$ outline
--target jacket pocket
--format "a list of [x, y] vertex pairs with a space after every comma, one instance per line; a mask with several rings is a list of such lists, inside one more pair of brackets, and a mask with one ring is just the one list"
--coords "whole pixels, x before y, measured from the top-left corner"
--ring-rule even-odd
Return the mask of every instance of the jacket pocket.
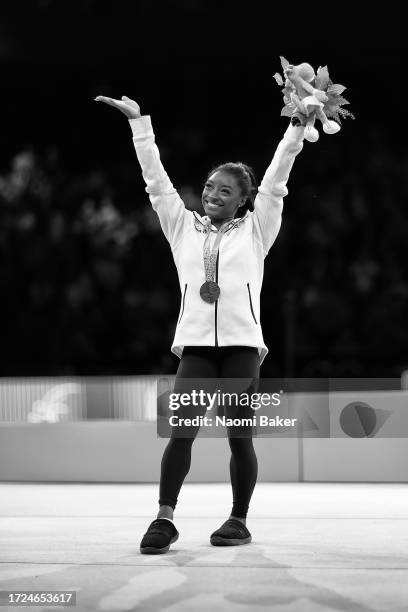
[[253, 319], [256, 325], [257, 324], [258, 324], [255, 316], [253, 308], [252, 299], [251, 295], [250, 286], [249, 282], [248, 281], [247, 285], [249, 301], [250, 308]]
[[178, 320], [178, 324], [179, 324], [183, 316], [184, 312], [185, 304], [185, 300], [187, 288], [187, 284], [186, 282], [184, 289], [182, 301], [182, 305], [181, 312], [180, 316]]

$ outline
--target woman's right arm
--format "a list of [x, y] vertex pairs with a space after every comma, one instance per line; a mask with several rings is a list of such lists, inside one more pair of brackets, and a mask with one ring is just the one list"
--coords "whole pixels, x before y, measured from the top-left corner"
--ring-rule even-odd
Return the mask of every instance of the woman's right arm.
[[158, 215], [162, 229], [172, 248], [174, 248], [181, 237], [185, 220], [189, 213], [186, 209], [183, 202], [171, 182], [161, 162], [159, 151], [156, 144], [150, 116], [141, 116], [139, 107], [136, 102], [124, 96], [119, 100], [99, 96], [94, 100], [104, 102], [120, 110], [126, 115], [129, 121], [133, 136], [133, 141], [138, 159], [146, 185], [146, 190], [148, 194], [153, 208]]

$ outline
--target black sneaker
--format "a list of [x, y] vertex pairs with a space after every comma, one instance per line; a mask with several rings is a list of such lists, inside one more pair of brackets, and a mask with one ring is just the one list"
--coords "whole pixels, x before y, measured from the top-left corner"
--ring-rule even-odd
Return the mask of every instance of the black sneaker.
[[143, 537], [140, 546], [140, 552], [146, 554], [160, 554], [168, 552], [171, 544], [177, 540], [179, 536], [177, 529], [171, 521], [163, 518], [153, 520]]
[[246, 544], [251, 542], [252, 537], [246, 526], [242, 522], [235, 519], [229, 519], [224, 522], [222, 526], [211, 535], [210, 540], [211, 544], [215, 546], [229, 546]]

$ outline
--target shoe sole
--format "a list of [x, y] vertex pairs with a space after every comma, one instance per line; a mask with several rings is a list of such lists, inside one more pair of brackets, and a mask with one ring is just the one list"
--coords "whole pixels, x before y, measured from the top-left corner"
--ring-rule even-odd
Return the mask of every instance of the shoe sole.
[[223, 538], [219, 536], [215, 536], [211, 537], [210, 542], [213, 546], [233, 546], [247, 544], [251, 542], [252, 538], [251, 536], [250, 536], [246, 538], [231, 539]]
[[165, 547], [161, 548], [151, 547], [140, 547], [140, 552], [143, 554], [163, 554], [169, 551], [170, 547], [170, 545], [177, 541], [179, 534], [178, 534], [171, 540], [170, 544]]

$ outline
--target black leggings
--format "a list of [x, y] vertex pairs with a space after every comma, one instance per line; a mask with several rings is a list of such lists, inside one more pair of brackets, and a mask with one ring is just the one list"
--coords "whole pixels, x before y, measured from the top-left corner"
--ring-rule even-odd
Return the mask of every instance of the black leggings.
[[[178, 379], [193, 378], [249, 378], [258, 379], [260, 366], [258, 350], [254, 347], [232, 346], [230, 347], [185, 347], [177, 372], [175, 388]], [[251, 497], [256, 483], [258, 468], [257, 458], [253, 444], [252, 435], [244, 437], [232, 437], [228, 430], [228, 438], [231, 451], [230, 468], [230, 474], [233, 496], [232, 516], [246, 518]], [[160, 492], [159, 505], [168, 505], [175, 508], [181, 487], [189, 471], [191, 463], [191, 450], [195, 437], [175, 437], [171, 436], [163, 455], [161, 465]]]

